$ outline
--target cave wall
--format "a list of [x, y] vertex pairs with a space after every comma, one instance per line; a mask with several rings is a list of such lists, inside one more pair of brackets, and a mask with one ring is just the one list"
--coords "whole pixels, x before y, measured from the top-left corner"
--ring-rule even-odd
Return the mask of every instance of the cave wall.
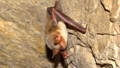
[[[60, 0], [60, 5], [62, 12], [73, 19], [78, 22], [83, 26], [86, 27], [87, 25], [87, 30], [86, 34], [82, 34], [79, 32], [68, 28], [69, 38], [70, 38], [68, 42], [72, 47], [67, 51], [72, 55], [64, 61], [68, 64], [68, 68], [120, 68], [120, 22], [119, 18], [120, 10], [120, 0]], [[48, 59], [46, 55], [45, 38], [45, 33], [46, 27], [45, 27], [49, 21], [48, 15], [46, 11], [47, 7], [54, 6], [55, 0], [0, 0], [0, 68], [52, 68], [54, 67], [54, 63], [48, 60]], [[58, 64], [58, 68], [62, 68], [62, 66]]]

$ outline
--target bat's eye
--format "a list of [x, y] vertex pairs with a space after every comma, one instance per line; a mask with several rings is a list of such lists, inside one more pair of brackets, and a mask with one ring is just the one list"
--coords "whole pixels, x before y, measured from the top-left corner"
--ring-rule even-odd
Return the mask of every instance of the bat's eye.
[[55, 37], [55, 41], [59, 42], [61, 40], [61, 36], [58, 35]]
[[62, 37], [58, 34], [56, 34], [54, 38], [54, 42], [55, 46], [56, 44], [60, 44], [61, 38]]
[[58, 43], [54, 43], [55, 46], [59, 44]]

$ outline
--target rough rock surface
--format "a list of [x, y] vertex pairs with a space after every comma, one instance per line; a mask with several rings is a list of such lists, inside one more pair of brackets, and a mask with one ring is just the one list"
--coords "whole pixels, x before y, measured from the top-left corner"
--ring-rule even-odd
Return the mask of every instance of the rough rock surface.
[[[59, 4], [61, 7], [62, 12], [69, 16], [73, 19], [81, 24], [85, 27], [87, 24], [87, 30], [86, 34], [82, 34], [79, 32], [68, 28], [69, 34], [69, 39], [68, 44], [72, 47], [69, 47], [68, 51], [70, 55], [70, 57], [64, 61], [61, 61], [62, 57], [61, 59], [59, 55], [55, 57], [60, 59], [54, 60], [56, 59], [51, 59], [48, 51], [49, 51], [45, 46], [45, 34], [46, 26], [49, 21], [49, 17], [46, 11], [47, 7], [53, 6], [55, 2], [55, 0], [0, 0], [0, 68], [57, 68], [55, 67], [62, 68], [66, 68], [66, 63], [68, 66], [68, 68], [120, 68], [120, 23], [119, 19], [120, 9], [120, 0], [60, 0]], [[116, 23], [111, 23], [114, 22]]]

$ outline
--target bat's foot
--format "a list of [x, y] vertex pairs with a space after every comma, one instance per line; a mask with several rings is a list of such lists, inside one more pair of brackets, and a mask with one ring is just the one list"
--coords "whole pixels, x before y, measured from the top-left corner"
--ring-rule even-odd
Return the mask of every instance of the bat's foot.
[[68, 55], [67, 51], [64, 51], [62, 54], [63, 58], [66, 59], [69, 57], [69, 53]]

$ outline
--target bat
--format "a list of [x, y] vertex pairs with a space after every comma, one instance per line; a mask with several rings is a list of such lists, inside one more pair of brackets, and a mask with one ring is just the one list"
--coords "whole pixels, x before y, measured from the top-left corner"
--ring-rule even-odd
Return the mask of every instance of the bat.
[[47, 34], [46, 37], [46, 41], [48, 48], [50, 48], [53, 52], [53, 57], [58, 54], [60, 54], [65, 58], [66, 58], [70, 55], [68, 55], [66, 49], [68, 45], [67, 46], [67, 41], [68, 37], [67, 39], [68, 34], [66, 24], [70, 25], [71, 26], [79, 31], [84, 34], [86, 33], [86, 28], [84, 28], [79, 24], [66, 15], [60, 11], [61, 10], [56, 9], [56, 7], [58, 3], [58, 1], [56, 2], [54, 7], [49, 7], [47, 8], [47, 12], [48, 12], [52, 19], [52, 22], [50, 23], [51, 25], [46, 34]]

